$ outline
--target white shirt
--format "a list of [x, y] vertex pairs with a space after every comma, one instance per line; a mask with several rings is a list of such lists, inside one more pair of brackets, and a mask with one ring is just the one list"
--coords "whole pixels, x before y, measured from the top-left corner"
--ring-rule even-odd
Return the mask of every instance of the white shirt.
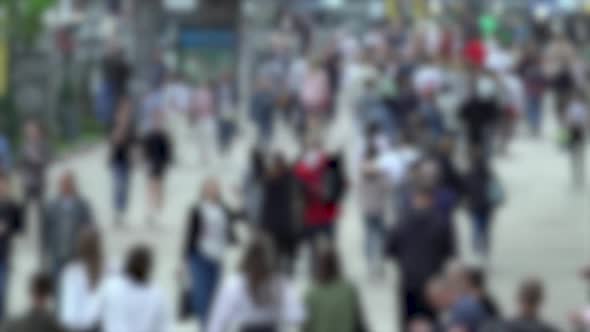
[[[85, 311], [91, 303], [96, 290], [91, 286], [91, 282], [85, 265], [80, 262], [73, 262], [66, 266], [62, 274], [60, 282], [60, 296], [59, 317], [60, 321], [66, 328], [74, 330], [86, 330], [92, 328], [92, 326], [88, 326], [85, 320]], [[102, 279], [106, 278], [110, 275], [112, 276], [117, 271], [113, 263], [103, 274]]]
[[103, 332], [171, 332], [173, 321], [168, 304], [160, 289], [148, 284], [146, 285], [135, 283], [125, 276], [116, 276], [105, 280], [92, 300], [91, 304], [87, 309], [86, 316], [90, 326], [100, 324]]
[[410, 147], [402, 147], [402, 148], [391, 150], [384, 153], [377, 159], [376, 166], [387, 178], [394, 187], [400, 185], [407, 179], [407, 174], [412, 164], [417, 161], [420, 157], [419, 153], [414, 149]]
[[223, 257], [225, 250], [229, 224], [229, 221], [225, 212], [219, 204], [204, 201], [200, 206], [201, 222], [201, 227], [202, 231], [197, 243], [200, 252], [207, 257], [216, 261], [220, 261]]
[[277, 280], [279, 299], [278, 304], [262, 307], [254, 303], [249, 293], [247, 281], [243, 275], [235, 275], [227, 279], [220, 289], [211, 312], [206, 332], [220, 332], [233, 331], [232, 328], [237, 328], [246, 326], [268, 324], [282, 326], [288, 325], [292, 326], [296, 326], [303, 323], [305, 319], [305, 311], [303, 303], [300, 297], [290, 283], [284, 280]]

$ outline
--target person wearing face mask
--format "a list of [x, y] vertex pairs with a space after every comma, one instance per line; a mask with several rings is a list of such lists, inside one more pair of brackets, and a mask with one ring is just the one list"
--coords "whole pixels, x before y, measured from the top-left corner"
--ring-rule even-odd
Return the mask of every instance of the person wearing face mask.
[[451, 225], [442, 221], [440, 216], [436, 212], [433, 187], [425, 186], [417, 186], [411, 195], [409, 211], [403, 215], [389, 234], [386, 251], [390, 257], [397, 261], [400, 271], [399, 291], [401, 324], [399, 331], [406, 331], [410, 320], [420, 317], [434, 318], [434, 315], [424, 296], [425, 287], [430, 279], [440, 272], [446, 262], [453, 257], [454, 247]]

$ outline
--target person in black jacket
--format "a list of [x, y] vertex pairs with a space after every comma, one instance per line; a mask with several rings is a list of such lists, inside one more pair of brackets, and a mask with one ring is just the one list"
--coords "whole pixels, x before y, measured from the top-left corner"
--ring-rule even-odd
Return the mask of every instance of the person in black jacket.
[[409, 322], [414, 318], [421, 317], [433, 318], [433, 314], [425, 298], [425, 287], [430, 279], [440, 272], [444, 265], [453, 255], [452, 225], [441, 220], [436, 211], [433, 189], [425, 186], [416, 188], [411, 197], [411, 204], [410, 211], [406, 213], [389, 235], [387, 246], [388, 254], [398, 262], [401, 276], [399, 287], [401, 327], [399, 331], [405, 331]]
[[289, 273], [292, 269], [292, 265], [296, 249], [296, 229], [295, 224], [296, 216], [296, 193], [295, 180], [288, 164], [283, 155], [279, 154], [275, 154], [272, 158], [271, 164], [264, 174], [263, 183], [263, 193], [261, 215], [261, 227], [263, 231], [267, 233], [273, 241], [278, 253], [279, 264]]
[[490, 143], [491, 133], [501, 113], [500, 107], [496, 99], [495, 82], [492, 78], [482, 77], [474, 81], [477, 87], [470, 98], [463, 104], [459, 112], [459, 117], [465, 127], [470, 148], [474, 149], [477, 148], [486, 151], [491, 148]]
[[210, 178], [203, 183], [201, 201], [192, 209], [189, 215], [186, 235], [183, 252], [184, 260], [187, 264], [192, 286], [191, 293], [191, 302], [192, 308], [202, 327], [206, 326], [213, 299], [221, 276], [224, 254], [228, 243], [232, 241], [232, 221], [237, 218], [237, 214], [232, 213], [222, 201], [219, 185], [216, 179]]
[[151, 223], [157, 221], [164, 204], [164, 189], [163, 187], [166, 173], [173, 159], [172, 143], [163, 125], [162, 113], [155, 112], [153, 126], [144, 139], [144, 154], [148, 169], [150, 182], [149, 187], [149, 207], [150, 209], [148, 219]]
[[468, 210], [472, 218], [473, 235], [473, 247], [476, 252], [484, 258], [489, 254], [490, 246], [490, 228], [495, 206], [491, 196], [495, 179], [488, 160], [479, 149], [472, 152], [470, 169], [466, 175], [465, 184], [465, 191]]
[[10, 271], [11, 243], [14, 237], [21, 231], [22, 225], [22, 207], [11, 198], [9, 178], [5, 174], [0, 174], [0, 320], [4, 317], [5, 311], [5, 302]]
[[110, 136], [111, 150], [110, 148], [109, 162], [113, 173], [114, 187], [114, 214], [116, 223], [121, 224], [128, 205], [129, 190], [133, 153], [133, 148], [135, 141], [135, 134], [132, 117], [133, 110], [129, 97], [122, 100], [116, 114], [114, 126]]

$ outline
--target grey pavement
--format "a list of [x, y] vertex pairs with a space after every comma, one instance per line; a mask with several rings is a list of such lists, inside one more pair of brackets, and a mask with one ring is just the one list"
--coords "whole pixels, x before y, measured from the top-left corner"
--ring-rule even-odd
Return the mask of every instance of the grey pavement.
[[[519, 280], [528, 275], [540, 275], [548, 288], [546, 311], [547, 317], [564, 326], [568, 311], [585, 303], [589, 294], [588, 289], [577, 277], [577, 271], [585, 263], [590, 263], [590, 236], [589, 189], [580, 194], [572, 191], [567, 155], [555, 145], [555, 129], [550, 129], [544, 140], [534, 141], [523, 134], [518, 136], [513, 146], [510, 157], [497, 159], [497, 168], [508, 191], [509, 200], [498, 215], [494, 227], [494, 245], [491, 263], [491, 286], [505, 312], [509, 314], [514, 312], [514, 293]], [[64, 169], [73, 169], [78, 177], [82, 193], [91, 200], [104, 234], [108, 256], [114, 260], [120, 260], [130, 246], [139, 242], [151, 244], [157, 254], [156, 282], [167, 289], [171, 304], [177, 303], [178, 287], [177, 271], [181, 265], [180, 252], [186, 214], [198, 195], [199, 183], [207, 176], [218, 175], [222, 178], [226, 194], [231, 201], [239, 201], [238, 189], [244, 172], [249, 148], [254, 139], [251, 127], [245, 127], [229, 155], [209, 167], [196, 162], [197, 148], [187, 136], [181, 134], [178, 153], [181, 157], [170, 175], [167, 185], [168, 200], [163, 222], [156, 227], [150, 227], [145, 222], [145, 173], [139, 165], [133, 177], [131, 209], [126, 229], [118, 229], [113, 226], [110, 195], [111, 180], [106, 160], [107, 148], [102, 146], [90, 152], [59, 163], [51, 171], [52, 184]], [[361, 287], [366, 310], [372, 326], [376, 332], [396, 331], [397, 312], [396, 297], [396, 271], [393, 263], [385, 280], [381, 282], [371, 281], [366, 272], [362, 252], [363, 231], [361, 221], [355, 201], [356, 193], [353, 189], [347, 200], [340, 223], [338, 241], [347, 274]], [[31, 230], [27, 235], [17, 241], [9, 304], [11, 313], [21, 312], [27, 305], [26, 289], [27, 278], [35, 268], [39, 252]], [[351, 152], [357, 135], [345, 110], [329, 133], [330, 145], [344, 147]], [[294, 138], [281, 124], [272, 143], [275, 148], [284, 150], [293, 158], [298, 154]], [[467, 261], [473, 260], [469, 244], [470, 229], [466, 216], [461, 212], [458, 223], [462, 253]], [[240, 249], [239, 245], [227, 254], [228, 271], [234, 268]], [[197, 331], [195, 323], [178, 324], [176, 332]], [[300, 272], [298, 279], [303, 289], [306, 281]], [[241, 233], [243, 238], [247, 237], [245, 226]]]

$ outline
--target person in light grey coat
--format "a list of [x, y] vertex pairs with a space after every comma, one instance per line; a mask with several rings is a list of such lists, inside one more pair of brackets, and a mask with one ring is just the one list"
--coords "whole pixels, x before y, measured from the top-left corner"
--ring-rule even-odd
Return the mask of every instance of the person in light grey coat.
[[61, 270], [69, 260], [73, 258], [75, 251], [75, 247], [82, 230], [93, 225], [93, 214], [91, 208], [87, 202], [78, 192], [75, 178], [72, 172], [68, 171], [62, 175], [60, 185], [59, 196], [47, 204], [44, 209], [42, 219], [42, 243], [43, 255], [45, 267], [55, 278], [59, 277]]

